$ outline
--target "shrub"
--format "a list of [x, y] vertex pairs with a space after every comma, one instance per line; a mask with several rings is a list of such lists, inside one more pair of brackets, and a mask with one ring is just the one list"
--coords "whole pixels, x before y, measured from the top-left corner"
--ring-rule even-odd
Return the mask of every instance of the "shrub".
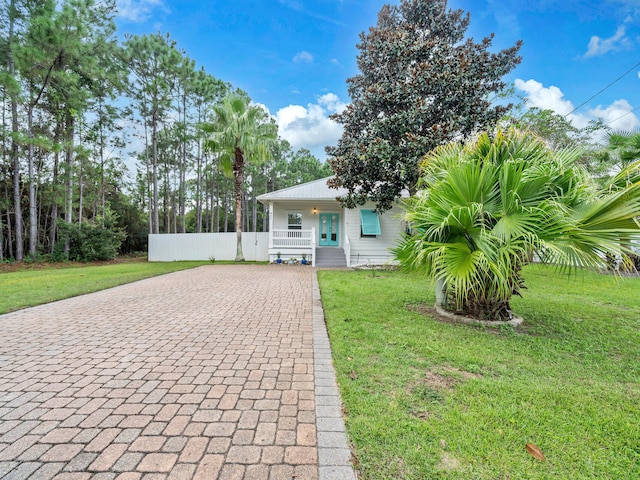
[[[54, 261], [68, 260], [86, 262], [112, 260], [117, 256], [119, 248], [126, 236], [123, 230], [115, 225], [115, 215], [108, 210], [103, 217], [99, 217], [93, 222], [84, 222], [80, 224], [73, 224], [61, 222], [59, 226], [60, 230], [59, 239], [56, 243], [52, 257]], [[69, 240], [69, 254], [65, 255], [64, 250], [67, 239]]]

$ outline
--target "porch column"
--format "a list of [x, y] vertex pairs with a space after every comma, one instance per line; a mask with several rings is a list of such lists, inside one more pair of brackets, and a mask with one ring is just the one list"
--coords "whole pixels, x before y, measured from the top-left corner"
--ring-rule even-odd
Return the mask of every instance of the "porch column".
[[268, 210], [269, 218], [269, 248], [272, 249], [273, 247], [273, 236], [274, 224], [273, 226], [274, 218], [274, 207], [273, 202], [269, 202], [269, 212]]

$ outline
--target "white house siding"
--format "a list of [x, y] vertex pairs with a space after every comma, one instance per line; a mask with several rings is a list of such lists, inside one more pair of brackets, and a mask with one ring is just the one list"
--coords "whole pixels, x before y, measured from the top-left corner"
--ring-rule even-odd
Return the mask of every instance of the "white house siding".
[[[192, 260], [197, 261], [205, 261], [214, 258], [218, 260], [234, 260], [236, 255], [236, 232], [226, 233], [178, 234], [157, 234], [149, 235], [149, 242], [148, 255], [149, 261], [163, 262]], [[243, 254], [247, 261], [268, 261], [268, 242], [269, 236], [268, 232], [243, 232], [242, 237]]]
[[360, 209], [366, 209], [371, 210], [375, 209], [375, 204], [369, 203], [364, 206], [349, 210], [345, 210], [347, 229], [347, 233], [350, 244], [350, 266], [356, 266], [362, 264], [381, 264], [393, 262], [393, 257], [390, 251], [397, 243], [404, 229], [405, 223], [402, 217], [403, 211], [400, 207], [395, 206], [390, 210], [379, 216], [381, 231], [381, 235], [374, 238], [365, 237], [361, 237], [360, 222]]

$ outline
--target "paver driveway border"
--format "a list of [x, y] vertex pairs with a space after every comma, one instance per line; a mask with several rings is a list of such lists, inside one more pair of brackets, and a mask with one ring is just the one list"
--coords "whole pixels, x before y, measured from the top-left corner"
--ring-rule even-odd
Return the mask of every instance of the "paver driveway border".
[[0, 316], [0, 477], [9, 479], [108, 480], [241, 479], [245, 480], [290, 479], [354, 480], [329, 345], [315, 269], [299, 267], [216, 265], [178, 272], [83, 296]]
[[316, 270], [313, 276], [313, 323], [314, 363], [317, 436], [320, 480], [355, 480], [356, 476], [351, 463], [351, 451], [348, 444], [344, 422], [342, 416], [342, 403], [339, 393], [328, 334], [321, 299]]

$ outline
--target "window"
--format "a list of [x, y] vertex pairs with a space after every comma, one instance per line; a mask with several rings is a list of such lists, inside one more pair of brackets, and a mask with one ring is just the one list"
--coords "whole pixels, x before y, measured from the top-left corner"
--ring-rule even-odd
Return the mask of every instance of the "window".
[[291, 212], [293, 213], [288, 213], [288, 229], [291, 230], [301, 230], [302, 228], [302, 213], [296, 212]]
[[380, 226], [379, 217], [376, 211], [372, 210], [360, 210], [361, 226], [361, 237], [375, 237], [381, 234], [381, 230]]

